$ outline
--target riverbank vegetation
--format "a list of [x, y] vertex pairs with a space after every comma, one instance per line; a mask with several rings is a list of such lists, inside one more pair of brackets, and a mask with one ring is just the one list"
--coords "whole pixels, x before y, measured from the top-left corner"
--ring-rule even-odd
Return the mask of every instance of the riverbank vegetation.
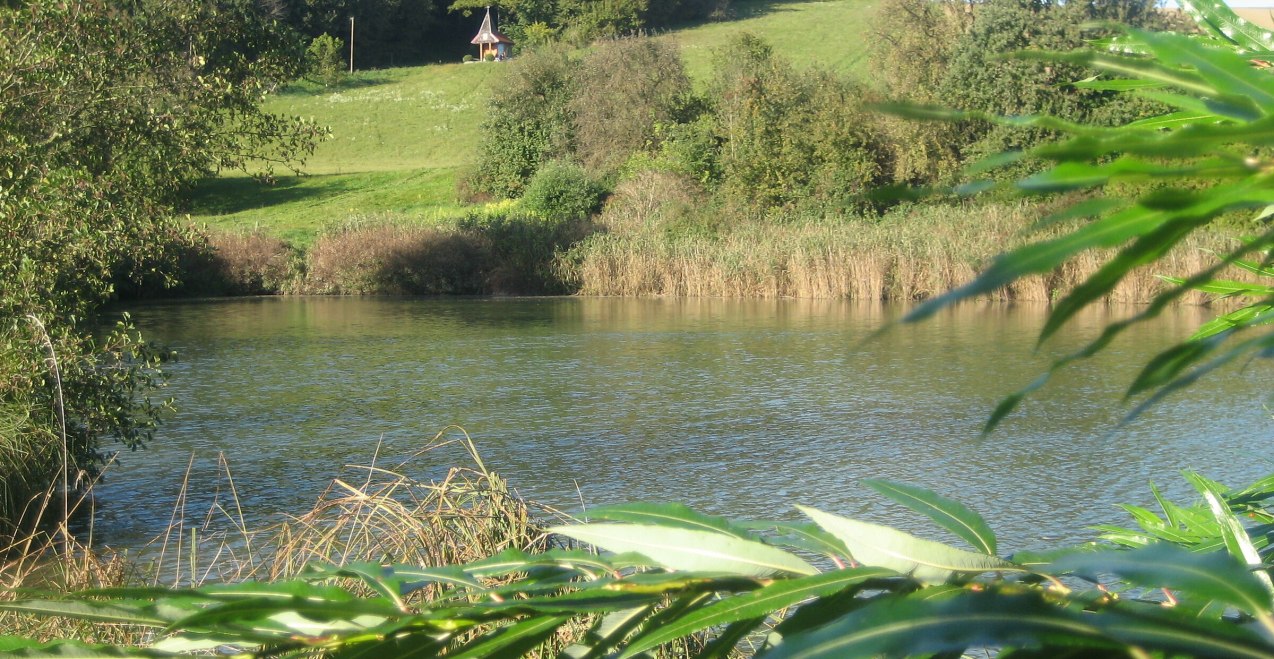
[[223, 169], [291, 164], [310, 150], [323, 131], [311, 123], [260, 112], [258, 103], [267, 89], [297, 75], [291, 41], [258, 17], [251, 2], [193, 8], [160, 0], [112, 8], [103, 3], [62, 3], [37, 1], [0, 9], [0, 31], [6, 45], [0, 56], [0, 219], [0, 521], [0, 550], [27, 531], [36, 510], [66, 512], [62, 503], [90, 481], [104, 460], [103, 440], [134, 450], [149, 440], [167, 403], [155, 397], [163, 351], [145, 342], [125, 320], [113, 327], [98, 327], [98, 310], [119, 295], [163, 288], [177, 273], [177, 256], [201, 244], [199, 236], [172, 218], [172, 209], [194, 182]]
[[[1274, 182], [1267, 159], [1274, 81], [1265, 67], [1274, 35], [1239, 22], [1222, 6], [1188, 5], [1206, 16], [1207, 40], [1162, 32], [1107, 28], [1122, 39], [1118, 49], [1072, 51], [1074, 13], [1148, 23], [1153, 15], [1107, 6], [989, 4], [968, 15], [917, 8], [938, 27], [967, 20], [946, 65], [983, 83], [956, 99], [946, 78], [930, 92], [958, 111], [909, 107], [912, 115], [955, 122], [915, 129], [872, 118], [859, 104], [861, 87], [785, 66], [760, 39], [742, 37], [706, 105], [671, 67], [638, 84], [649, 96], [589, 101], [617, 63], [652, 56], [662, 47], [631, 40], [593, 51], [574, 67], [569, 55], [548, 48], [509, 70], [536, 94], [496, 100], [489, 116], [528, 130], [485, 143], [468, 181], [469, 195], [521, 196], [517, 211], [468, 215], [450, 227], [349, 226], [331, 249], [333, 286], [459, 286], [506, 277], [541, 286], [579, 276], [613, 237], [649, 235], [656, 247], [696, 236], [720, 242], [742, 261], [747, 235], [819, 237], [819, 227], [875, 222], [894, 199], [874, 193], [890, 183], [989, 189], [1004, 218], [1019, 212], [1009, 193], [1048, 194], [1049, 214], [1025, 244], [995, 258], [959, 288], [915, 308], [913, 321], [959, 300], [1040, 283], [1094, 249], [1112, 250], [1057, 295], [1041, 341], [1087, 305], [1103, 302], [1142, 267], [1185, 266], [1188, 272], [1152, 292], [1150, 305], [1052, 367], [1054, 371], [1102, 350], [1113, 336], [1192, 292], [1245, 293], [1259, 299], [1153, 359], [1129, 387], [1128, 396], [1160, 397], [1229, 362], [1269, 356], [1271, 289], [1220, 279], [1231, 265], [1266, 278], [1274, 236], [1263, 222], [1274, 202]], [[46, 547], [62, 556], [62, 576], [22, 562], [11, 585], [125, 585], [0, 603], [20, 634], [0, 637], [0, 650], [32, 656], [151, 656], [216, 649], [251, 656], [405, 654], [471, 656], [541, 652], [571, 656], [636, 656], [676, 642], [678, 655], [789, 657], [959, 654], [1267, 657], [1274, 653], [1271, 478], [1234, 490], [1186, 471], [1199, 500], [1184, 506], [1153, 493], [1160, 512], [1129, 506], [1138, 528], [1103, 528], [1103, 543], [1003, 555], [989, 524], [971, 508], [923, 488], [873, 479], [864, 486], [937, 524], [967, 549], [806, 507], [801, 521], [731, 521], [670, 504], [631, 504], [591, 510], [589, 521], [540, 528], [474, 454], [479, 467], [424, 486], [369, 468], [361, 489], [341, 480], [312, 513], [264, 544], [245, 534], [226, 580], [269, 574], [269, 579], [201, 584], [213, 564], [189, 559], [175, 587], [138, 587], [109, 563], [73, 552], [66, 525]], [[99, 6], [38, 3], [4, 16], [3, 33], [24, 36], [5, 75], [5, 165], [17, 173], [15, 193], [0, 197], [11, 224], [4, 247], [5, 430], [61, 448], [56, 470], [38, 478], [71, 501], [71, 469], [90, 477], [100, 461], [99, 438], [143, 443], [159, 412], [146, 395], [156, 383], [158, 356], [125, 327], [101, 341], [90, 323], [96, 310], [125, 284], [140, 292], [185, 264], [222, 253], [163, 219], [174, 192], [214, 166], [206, 156], [227, 150], [221, 166], [246, 165], [267, 128], [289, 162], [319, 135], [311, 125], [250, 112], [270, 72], [205, 66], [220, 52], [241, 53], [259, 41], [204, 52], [197, 34], [258, 34], [251, 13], [190, 16], [161, 1], [126, 12], [92, 12]], [[698, 185], [686, 216], [641, 215], [641, 223], [609, 207], [593, 217], [599, 189], [615, 192], [653, 171]], [[289, 246], [257, 235], [237, 245], [257, 266], [245, 279], [262, 289], [299, 271]], [[1212, 226], [1239, 222], [1254, 235], [1199, 266], [1164, 260]], [[428, 275], [382, 265], [438, 244], [467, 257]], [[111, 55], [145, 48], [187, 75], [159, 82]], [[931, 207], [893, 210], [911, 228], [931, 220]], [[619, 127], [621, 118], [661, 137], [641, 143]], [[1007, 148], [1022, 151], [971, 170], [966, 165]], [[1008, 399], [990, 418], [993, 427], [1030, 389]], [[882, 292], [904, 276], [876, 267]], [[54, 617], [95, 623], [92, 629], [48, 625]], [[91, 85], [62, 98], [67, 79]], [[14, 465], [34, 445], [15, 440]], [[866, 235], [893, 249], [899, 235]], [[94, 94], [99, 83], [129, 95]], [[442, 550], [414, 545], [443, 537]], [[771, 277], [795, 266], [770, 263]], [[271, 547], [259, 564], [250, 548]], [[1070, 84], [1092, 70], [1105, 76]], [[825, 239], [858, 240], [865, 231]], [[11, 523], [9, 535], [33, 537]]]

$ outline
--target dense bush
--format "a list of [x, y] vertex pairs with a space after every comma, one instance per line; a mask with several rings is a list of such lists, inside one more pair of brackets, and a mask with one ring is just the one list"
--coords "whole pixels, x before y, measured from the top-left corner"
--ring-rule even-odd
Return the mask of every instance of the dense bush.
[[774, 54], [770, 46], [754, 36], [745, 34], [727, 48], [728, 59], [720, 63], [714, 89], [716, 125], [721, 142], [722, 192], [759, 214], [799, 207], [838, 208], [866, 205], [865, 192], [884, 180], [887, 171], [884, 159], [887, 153], [869, 114], [863, 107], [864, 89], [822, 72], [798, 72]]
[[552, 222], [561, 222], [586, 218], [600, 208], [604, 190], [581, 166], [567, 161], [552, 161], [540, 168], [528, 184], [522, 198], [523, 207], [532, 214]]
[[564, 273], [558, 264], [559, 256], [594, 230], [591, 222], [585, 218], [555, 219], [521, 216], [495, 215], [491, 216], [470, 216], [460, 222], [458, 227], [472, 235], [480, 236], [488, 247], [490, 256], [489, 268], [485, 273], [485, 292], [493, 294], [561, 294], [573, 292]]
[[581, 163], [596, 175], [608, 175], [625, 162], [631, 154], [653, 146], [654, 127], [680, 120], [690, 97], [691, 89], [678, 49], [670, 43], [648, 39], [629, 38], [606, 41], [595, 46], [584, 58], [574, 73], [575, 81], [569, 107], [574, 124], [574, 153]]
[[564, 52], [550, 49], [516, 58], [509, 63], [503, 82], [495, 87], [482, 125], [483, 141], [479, 144], [478, 164], [467, 182], [472, 191], [507, 198], [517, 198], [541, 164], [551, 159], [568, 155], [571, 150], [573, 124], [568, 108], [573, 89], [573, 66]]
[[[1165, 110], [1132, 96], [1076, 87], [1070, 83], [1091, 76], [1090, 70], [1066, 62], [1005, 57], [1012, 53], [1027, 50], [1061, 52], [1081, 47], [1091, 40], [1113, 34], [1109, 30], [1093, 29], [1091, 21], [1121, 20], [1138, 27], [1162, 22], [1152, 3], [1146, 0], [1113, 0], [1089, 3], [1055, 3], [1032, 0], [994, 0], [976, 6], [968, 28], [950, 48], [950, 62], [938, 84], [936, 98], [940, 104], [964, 110], [975, 110], [1003, 116], [1048, 115], [1072, 121], [1116, 125]], [[1044, 129], [1009, 126], [982, 121], [964, 122], [955, 137], [965, 163], [1005, 151], [1026, 149], [1056, 136]], [[1004, 170], [1001, 176], [1010, 178], [1023, 172], [1020, 168]]]
[[344, 58], [344, 42], [326, 33], [313, 39], [307, 49], [306, 54], [306, 59], [308, 74], [326, 86], [331, 86], [340, 82], [346, 74], [347, 64]]
[[309, 250], [304, 288], [307, 292], [330, 294], [476, 294], [485, 292], [485, 276], [489, 261], [489, 248], [486, 241], [472, 233], [437, 227], [416, 227], [387, 224], [349, 226], [321, 236]]

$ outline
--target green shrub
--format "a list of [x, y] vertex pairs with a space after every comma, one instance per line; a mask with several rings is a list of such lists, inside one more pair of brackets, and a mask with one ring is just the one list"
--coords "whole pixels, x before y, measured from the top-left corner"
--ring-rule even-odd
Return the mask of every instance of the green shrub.
[[307, 49], [306, 56], [306, 62], [309, 75], [328, 87], [338, 84], [346, 74], [347, 66], [344, 57], [344, 42], [328, 34], [323, 34], [313, 39]]
[[599, 210], [604, 191], [580, 165], [564, 161], [552, 161], [540, 168], [528, 184], [521, 199], [524, 208], [535, 215], [553, 222], [561, 222], [585, 218]]
[[501, 84], [496, 85], [483, 122], [483, 140], [479, 145], [477, 163], [466, 185], [474, 195], [488, 194], [500, 198], [520, 197], [527, 183], [542, 163], [569, 154], [573, 137], [572, 123], [567, 106], [572, 93], [572, 64], [564, 51], [546, 49], [511, 60]]
[[588, 169], [603, 177], [612, 173], [634, 153], [654, 145], [655, 126], [676, 121], [691, 92], [690, 82], [684, 71], [679, 51], [671, 43], [642, 38], [629, 38], [608, 41], [597, 45], [588, 53], [575, 71], [574, 91], [569, 106], [574, 124], [574, 154]]
[[772, 48], [756, 36], [744, 34], [727, 49], [728, 59], [721, 62], [715, 88], [717, 132], [721, 141], [722, 192], [752, 214], [766, 215], [799, 207], [836, 208], [866, 205], [866, 191], [887, 179], [887, 150], [870, 114], [863, 107], [865, 89], [823, 72], [799, 72], [773, 54]]
[[475, 57], [471, 54], [467, 54], [462, 57], [462, 62], [467, 63], [469, 63], [475, 61]]

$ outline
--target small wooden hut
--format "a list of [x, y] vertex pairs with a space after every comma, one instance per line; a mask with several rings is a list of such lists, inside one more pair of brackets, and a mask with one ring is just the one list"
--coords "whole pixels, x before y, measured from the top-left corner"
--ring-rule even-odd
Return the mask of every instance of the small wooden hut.
[[489, 6], [476, 36], [470, 42], [479, 46], [479, 60], [486, 61], [489, 52], [497, 62], [506, 59], [511, 55], [513, 41], [494, 29]]

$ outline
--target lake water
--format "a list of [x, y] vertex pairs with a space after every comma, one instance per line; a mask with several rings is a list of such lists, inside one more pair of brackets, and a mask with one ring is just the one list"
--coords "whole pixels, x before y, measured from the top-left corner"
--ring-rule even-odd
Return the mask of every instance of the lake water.
[[[1067, 370], [987, 438], [978, 432], [997, 399], [1032, 380], [1053, 357], [1076, 347], [1124, 309], [1091, 310], [1037, 353], [1033, 346], [1045, 307], [971, 303], [865, 341], [904, 308], [831, 301], [648, 300], [571, 298], [499, 299], [269, 298], [174, 303], [133, 308], [133, 318], [148, 337], [178, 350], [168, 390], [180, 407], [147, 451], [123, 454], [98, 491], [96, 537], [114, 546], [135, 547], [164, 530], [190, 463], [189, 511], [207, 511], [215, 491], [227, 489], [217, 462], [224, 453], [250, 525], [306, 511], [324, 487], [348, 465], [389, 464], [408, 458], [447, 426], [460, 425], [471, 435], [488, 466], [508, 479], [524, 496], [576, 513], [585, 505], [641, 500], [684, 502], [701, 510], [741, 518], [796, 518], [796, 503], [944, 537], [859, 484], [863, 478], [885, 478], [920, 485], [965, 502], [988, 518], [1004, 553], [1092, 537], [1089, 524], [1128, 522], [1116, 503], [1152, 504], [1147, 483], [1152, 478], [1173, 497], [1188, 499], [1191, 491], [1176, 472], [1189, 467], [1236, 487], [1274, 471], [1269, 451], [1272, 423], [1264, 404], [1270, 372], [1261, 364], [1215, 376], [1121, 427], [1118, 422], [1130, 408], [1118, 399], [1140, 363], [1170, 342], [1188, 335], [1211, 312], [1187, 307], [1132, 332], [1100, 357]], [[466, 458], [460, 450], [428, 453], [409, 462], [405, 473], [420, 478], [439, 477]]]

